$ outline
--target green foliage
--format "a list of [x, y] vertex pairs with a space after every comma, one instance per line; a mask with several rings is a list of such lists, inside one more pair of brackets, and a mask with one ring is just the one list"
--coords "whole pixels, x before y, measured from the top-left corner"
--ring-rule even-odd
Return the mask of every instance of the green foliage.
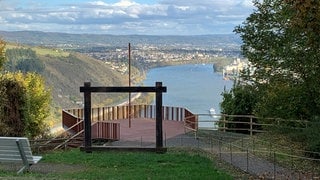
[[0, 41], [0, 71], [1, 71], [4, 65], [6, 59], [5, 58], [5, 48], [6, 44], [1, 38]]
[[7, 74], [8, 75], [0, 75], [0, 97], [1, 101], [0, 106], [0, 136], [24, 136], [24, 128], [26, 124], [24, 110], [25, 105], [27, 97], [26, 96], [26, 90], [21, 83], [17, 81], [14, 77]]
[[[316, 120], [307, 127], [304, 131], [302, 135], [302, 137], [306, 137], [302, 140], [305, 141], [307, 142], [305, 142], [307, 146], [306, 149], [312, 152], [320, 152], [320, 130], [320, 119], [318, 116], [317, 120]], [[320, 158], [320, 154], [310, 153], [308, 155], [316, 158]]]
[[[221, 111], [223, 114], [240, 115], [252, 115], [253, 113], [253, 108], [254, 108], [258, 98], [257, 93], [254, 87], [249, 85], [242, 85], [236, 84], [228, 93], [227, 91], [222, 94], [223, 96], [223, 100], [220, 105], [221, 107]], [[226, 127], [231, 128], [249, 128], [249, 125], [245, 124], [227, 124]], [[236, 117], [232, 118], [227, 119], [230, 121], [248, 121], [248, 118]]]
[[[118, 86], [122, 85], [127, 84], [127, 76], [123, 76], [118, 72], [110, 69], [110, 68], [107, 64], [100, 61], [78, 53], [70, 53], [69, 57], [38, 56], [45, 64], [45, 70], [43, 74], [46, 80], [48, 86], [52, 87], [52, 95], [55, 107], [65, 108], [78, 107], [77, 101], [83, 101], [83, 94], [79, 92], [79, 87], [84, 85], [82, 84], [87, 81], [92, 82], [92, 86]], [[117, 94], [95, 94], [92, 98], [92, 103], [95, 105], [101, 104], [106, 105], [111, 102], [116, 103], [119, 95]]]
[[223, 96], [223, 100], [221, 104], [221, 109], [222, 113], [226, 114], [247, 115], [252, 115], [253, 111], [253, 108], [256, 103], [257, 99], [257, 95], [256, 91], [253, 86], [247, 85], [235, 85], [228, 93], [227, 91], [222, 94]]
[[[252, 113], [258, 116], [287, 119], [306, 120], [315, 121], [320, 114], [320, 31], [319, 27], [320, 23], [320, 1], [310, 0], [303, 1], [301, 0], [266, 0], [262, 1], [256, 0], [254, 2], [256, 9], [246, 20], [243, 24], [236, 27], [235, 32], [239, 34], [243, 41], [242, 50], [243, 54], [253, 66], [255, 70], [244, 73], [242, 77], [245, 82], [252, 85], [256, 90], [257, 99], [256, 104], [252, 104]], [[309, 127], [312, 133], [302, 133], [308, 143], [307, 147], [310, 149], [317, 149], [318, 142], [313, 134], [318, 134], [319, 129]], [[286, 127], [286, 130], [282, 130], [283, 133], [292, 134], [297, 133], [296, 128], [304, 127], [300, 121], [285, 121], [279, 125]], [[240, 103], [234, 106], [229, 106], [236, 112], [243, 108]], [[237, 95], [234, 95], [229, 101], [236, 101]]]
[[1, 124], [0, 129], [1, 135], [6, 136], [25, 136], [33, 138], [44, 135], [48, 132], [48, 128], [45, 122], [45, 118], [49, 116], [50, 110], [50, 104], [51, 100], [50, 91], [46, 90], [44, 81], [42, 77], [34, 73], [29, 73], [25, 74], [19, 73], [8, 73], [0, 75], [0, 96], [1, 100], [0, 109], [0, 120]]
[[[29, 110], [25, 112], [27, 113], [26, 117], [28, 117], [28, 123], [25, 130], [27, 134], [28, 137], [35, 137], [41, 135], [45, 135], [48, 131], [49, 127], [45, 124], [45, 120], [50, 114], [51, 92], [51, 91], [46, 88], [45, 83], [43, 77], [35, 73], [27, 73], [24, 77], [23, 83], [26, 88], [28, 97], [27, 106], [25, 107]], [[20, 76], [22, 76], [21, 73]]]
[[293, 87], [287, 83], [283, 83], [277, 82], [279, 83], [272, 83], [263, 91], [263, 95], [258, 102], [255, 107], [255, 111], [257, 116], [262, 117], [275, 117], [285, 119], [303, 119], [308, 118], [309, 110], [304, 108], [307, 106], [306, 98], [303, 98], [304, 94], [302, 87], [297, 85]]
[[[261, 93], [267, 93], [263, 103], [261, 102], [257, 112], [264, 115], [268, 112], [272, 112], [282, 118], [288, 118], [288, 114], [293, 118], [311, 117], [316, 116], [320, 113], [320, 54], [319, 50], [320, 46], [320, 35], [318, 26], [314, 27], [320, 23], [319, 12], [319, 1], [313, 3], [309, 0], [306, 4], [299, 1], [293, 1], [268, 0], [264, 1], [255, 1], [256, 11], [250, 15], [242, 25], [235, 28], [235, 32], [239, 34], [243, 40], [242, 51], [255, 68], [253, 74], [244, 78], [255, 85]], [[267, 107], [262, 104], [269, 101], [274, 102], [279, 101], [278, 103]], [[288, 102], [297, 106], [292, 113], [293, 107], [289, 107]], [[296, 97], [290, 98], [287, 93]], [[302, 99], [308, 103], [301, 103]], [[279, 102], [282, 102], [279, 108]]]
[[14, 48], [12, 49], [8, 49], [6, 52], [6, 56], [8, 60], [6, 64], [6, 70], [13, 72], [18, 71], [25, 72], [23, 73], [30, 72], [34, 72], [41, 73], [44, 71], [45, 67], [43, 62], [37, 57], [36, 53], [32, 49], [18, 48]]

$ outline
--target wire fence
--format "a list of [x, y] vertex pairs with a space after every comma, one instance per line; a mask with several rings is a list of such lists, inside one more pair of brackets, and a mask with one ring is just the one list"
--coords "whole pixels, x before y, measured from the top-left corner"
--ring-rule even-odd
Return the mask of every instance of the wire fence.
[[[277, 179], [320, 179], [320, 159], [315, 159], [277, 151], [273, 144], [271, 148], [270, 146], [262, 146], [260, 140], [258, 140], [249, 136], [239, 135], [230, 135], [229, 133], [217, 132], [215, 136], [207, 137], [202, 137], [195, 134], [186, 134], [171, 138], [164, 138], [164, 146], [167, 147], [196, 148], [203, 151], [208, 155], [230, 164], [236, 168], [260, 178]], [[142, 137], [140, 141], [130, 142], [117, 142], [113, 145], [151, 147], [155, 144], [151, 142], [145, 142]], [[112, 143], [107, 145], [112, 145]]]
[[[201, 134], [201, 131], [193, 131], [194, 135], [186, 134], [171, 138], [167, 138], [164, 133], [164, 147], [188, 147], [201, 149], [209, 155], [231, 164], [237, 168], [256, 176], [260, 178], [281, 179], [320, 179], [320, 159], [308, 158], [304, 154], [314, 154], [314, 157], [320, 157], [320, 152], [313, 152], [300, 150], [294, 147], [282, 146], [270, 141], [265, 141], [257, 138], [252, 134], [263, 132], [261, 127], [270, 127], [270, 124], [259, 124], [257, 118], [252, 116], [241, 116], [242, 120], [238, 122], [228, 119], [240, 116], [232, 115], [202, 114], [192, 115], [200, 129], [204, 129], [209, 130], [210, 134]], [[123, 142], [121, 141], [107, 143], [107, 146], [128, 146], [155, 147], [154, 142], [147, 142], [142, 136], [140, 140]], [[268, 121], [277, 122], [275, 125], [281, 127], [284, 123], [300, 123], [299, 127], [305, 127], [311, 122], [305, 121], [274, 119], [268, 119]], [[227, 131], [232, 131], [236, 132], [240, 131], [248, 133], [247, 135], [236, 133], [230, 133]], [[229, 124], [241, 124], [242, 129], [236, 128]]]

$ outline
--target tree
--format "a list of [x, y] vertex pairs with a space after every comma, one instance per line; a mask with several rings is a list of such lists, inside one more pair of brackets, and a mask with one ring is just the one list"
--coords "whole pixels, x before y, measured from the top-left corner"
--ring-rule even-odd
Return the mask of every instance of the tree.
[[[320, 20], [320, 1], [316, 0], [255, 0], [254, 3], [256, 10], [240, 25], [235, 28], [235, 32], [240, 35], [243, 41], [242, 50], [243, 54], [254, 67], [254, 71], [247, 70], [243, 72], [242, 77], [244, 81], [257, 89], [258, 99], [252, 110], [254, 114], [258, 116], [283, 118], [288, 119], [293, 119], [310, 120], [311, 122], [307, 129], [300, 134], [304, 142], [307, 142], [307, 149], [319, 152], [320, 148], [319, 131], [318, 129], [320, 121]], [[284, 123], [290, 127], [297, 127], [300, 122], [293, 124], [288, 122]], [[296, 134], [299, 132], [294, 130], [292, 134]], [[238, 85], [243, 87], [243, 84]]]
[[25, 89], [22, 84], [16, 81], [13, 76], [5, 75], [0, 75], [0, 101], [1, 99], [0, 107], [0, 136], [24, 136], [24, 128], [26, 124], [24, 111], [24, 107], [26, 103]]
[[[45, 119], [50, 115], [51, 92], [45, 86], [44, 80], [39, 74], [29, 72], [24, 74], [20, 72], [16, 73], [11, 73], [8, 72], [0, 74], [0, 135], [5, 136], [25, 136], [33, 138], [48, 134], [48, 127], [45, 122]], [[3, 68], [6, 59], [5, 56], [5, 42], [0, 39], [0, 69]], [[25, 51], [18, 51], [17, 56], [30, 56], [35, 57], [35, 53], [29, 50]]]
[[51, 96], [50, 91], [46, 89], [44, 81], [42, 77], [34, 73], [29, 73], [25, 74], [21, 73], [6, 73], [0, 75], [0, 98], [1, 102], [0, 107], [0, 134], [4, 136], [26, 136], [32, 138], [38, 137], [44, 135], [48, 132], [48, 127], [44, 120], [50, 115], [50, 108]]
[[7, 61], [5, 65], [5, 69], [8, 71], [13, 72], [20, 71], [25, 73], [30, 72], [35, 72], [40, 74], [44, 71], [45, 67], [44, 63], [37, 57], [36, 52], [29, 48], [28, 49], [22, 48], [14, 48], [6, 50], [6, 55]]
[[5, 61], [5, 47], [6, 43], [1, 39], [0, 40], [0, 71], [1, 71], [4, 65]]
[[[306, 118], [319, 116], [320, 112], [320, 39], [319, 24], [320, 26], [320, 14], [319, 16], [320, 6], [319, 1], [310, 0], [306, 1], [290, 0], [285, 1], [279, 0], [265, 0], [261, 2], [257, 1], [253, 2], [258, 9], [249, 16], [243, 24], [235, 28], [235, 32], [239, 34], [243, 40], [242, 51], [255, 68], [252, 76], [251, 73], [244, 74], [243, 78], [252, 83], [258, 88], [261, 94], [269, 92], [275, 86], [284, 86], [280, 89], [296, 88], [301, 90], [295, 103], [303, 99], [309, 103], [304, 103], [305, 107], [301, 107], [300, 112], [290, 118]], [[289, 97], [285, 100], [281, 94], [275, 93], [277, 97], [291, 103], [296, 100]], [[271, 110], [265, 107], [264, 111], [275, 112], [273, 107]], [[287, 109], [288, 112], [293, 109]]]
[[[254, 108], [258, 98], [256, 91], [254, 87], [249, 85], [240, 85], [236, 84], [230, 91], [226, 91], [222, 94], [223, 96], [223, 100], [220, 105], [221, 107], [221, 113], [223, 114], [240, 115], [252, 115], [253, 109]], [[231, 128], [238, 128], [242, 129], [249, 128], [249, 124], [234, 124], [230, 123], [232, 124], [227, 124], [226, 127]], [[239, 117], [232, 117], [227, 120], [231, 121], [244, 122], [248, 122], [249, 118]], [[243, 130], [238, 132], [243, 133]]]

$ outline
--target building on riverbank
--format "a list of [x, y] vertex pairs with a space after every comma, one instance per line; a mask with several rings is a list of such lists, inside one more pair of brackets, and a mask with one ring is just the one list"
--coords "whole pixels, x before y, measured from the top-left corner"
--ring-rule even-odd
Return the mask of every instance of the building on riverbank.
[[228, 65], [223, 68], [223, 73], [222, 73], [224, 81], [225, 80], [237, 79], [239, 76], [241, 71], [248, 67], [248, 63], [247, 63], [239, 58], [238, 58], [234, 60], [232, 64]]

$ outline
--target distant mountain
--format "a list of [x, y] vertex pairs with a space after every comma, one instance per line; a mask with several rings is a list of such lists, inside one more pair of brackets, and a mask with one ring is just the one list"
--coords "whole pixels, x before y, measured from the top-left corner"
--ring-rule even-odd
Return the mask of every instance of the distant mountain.
[[68, 45], [74, 47], [80, 46], [81, 47], [103, 46], [116, 47], [122, 47], [126, 46], [129, 42], [136, 45], [143, 45], [143, 44], [159, 46], [179, 46], [183, 47], [187, 46], [196, 47], [211, 47], [215, 48], [234, 47], [240, 47], [241, 39], [234, 34], [207, 35], [185, 36], [161, 36], [139, 35], [109, 35], [87, 34], [78, 34], [56, 33], [51, 32], [29, 31], [17, 31], [13, 32], [5, 31], [0, 31], [0, 37], [7, 41], [12, 42], [23, 44], [34, 45], [38, 45], [51, 46], [55, 47], [58, 45]]

